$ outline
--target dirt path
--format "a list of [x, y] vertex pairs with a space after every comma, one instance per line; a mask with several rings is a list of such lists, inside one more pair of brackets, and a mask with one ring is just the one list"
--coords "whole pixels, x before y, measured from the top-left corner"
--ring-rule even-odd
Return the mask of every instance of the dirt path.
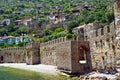
[[41, 64], [37, 65], [27, 65], [24, 63], [2, 63], [4, 64], [0, 64], [0, 66], [8, 67], [21, 69], [33, 71], [45, 73], [52, 74], [57, 74], [58, 73], [57, 68], [56, 66], [46, 65]]

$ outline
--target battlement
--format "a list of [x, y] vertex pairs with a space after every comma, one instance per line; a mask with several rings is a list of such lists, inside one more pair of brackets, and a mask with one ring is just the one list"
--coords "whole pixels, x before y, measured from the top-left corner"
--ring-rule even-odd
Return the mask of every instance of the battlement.
[[115, 12], [120, 12], [120, 0], [115, 0]]
[[26, 49], [30, 49], [34, 47], [35, 49], [35, 47], [38, 48], [40, 47], [40, 43], [36, 42], [31, 42], [26, 45]]
[[40, 46], [43, 46], [52, 45], [64, 42], [71, 40], [74, 40], [74, 38], [69, 39], [66, 37], [61, 37], [57, 39], [56, 39], [43, 43], [40, 44]]
[[12, 51], [19, 50], [17, 51], [21, 50], [24, 50], [26, 48], [24, 47], [16, 47], [14, 48], [5, 48], [0, 50], [3, 51]]
[[91, 38], [97, 38], [98, 36], [98, 38], [102, 36], [106, 36], [108, 34], [115, 34], [116, 32], [115, 33], [116, 29], [113, 21], [110, 25], [106, 25], [105, 27], [101, 28], [97, 29], [99, 30], [94, 30], [91, 32], [92, 33], [87, 36], [91, 35]]

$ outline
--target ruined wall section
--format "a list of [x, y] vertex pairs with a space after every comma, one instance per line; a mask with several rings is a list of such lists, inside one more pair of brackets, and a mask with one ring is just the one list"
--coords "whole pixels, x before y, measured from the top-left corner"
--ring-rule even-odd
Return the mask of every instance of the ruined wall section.
[[111, 24], [106, 26], [103, 28], [97, 29], [99, 30], [95, 30], [92, 32], [92, 36], [89, 40], [90, 44], [90, 48], [91, 54], [92, 64], [93, 68], [97, 68], [99, 67], [106, 68], [104, 67], [109, 65], [110, 64], [114, 64], [115, 62], [115, 58], [116, 60], [115, 56], [117, 55], [116, 52], [116, 33], [115, 31], [116, 29], [114, 25], [114, 22], [112, 23]]
[[114, 7], [115, 21], [116, 31], [116, 35], [117, 47], [116, 49], [117, 53], [116, 51], [117, 55], [116, 62], [119, 66], [120, 62], [120, 0], [115, 0]]
[[60, 69], [66, 71], [70, 73], [71, 73], [71, 70], [73, 73], [72, 69], [73, 71], [72, 66], [72, 58], [71, 60], [72, 56], [72, 50], [71, 45], [72, 47], [71, 41], [66, 41], [68, 42], [64, 42], [56, 45], [58, 47], [56, 49], [57, 53], [56, 51], [56, 56], [57, 60], [56, 58], [58, 69]]
[[40, 49], [41, 61], [42, 64], [53, 65], [58, 66], [59, 69], [69, 70], [67, 71], [71, 70], [71, 44], [67, 38], [66, 37], [62, 37], [51, 41], [45, 42], [47, 43], [43, 43], [40, 45]]
[[40, 43], [36, 43], [30, 42], [32, 43], [28, 43], [26, 47], [26, 58], [25, 56], [26, 60], [26, 63], [29, 64], [34, 65], [35, 64], [39, 64], [40, 62], [40, 52], [39, 54], [40, 50]]
[[73, 72], [82, 73], [87, 73], [91, 71], [92, 69], [91, 61], [91, 57], [89, 43], [88, 41], [71, 41], [71, 46], [72, 44], [71, 49], [71, 53], [72, 61], [71, 59], [72, 63], [72, 72], [75, 73]]
[[[73, 73], [83, 73], [87, 72], [86, 73], [91, 71], [91, 61], [89, 46], [89, 42], [87, 41], [79, 41], [72, 39], [68, 39], [65, 37], [61, 37], [63, 38], [54, 39], [56, 40], [49, 41], [40, 45], [40, 52], [41, 60], [41, 64], [53, 65], [57, 66], [57, 68], [64, 72]], [[79, 59], [86, 59], [82, 61], [86, 63], [82, 63], [78, 62], [81, 60]]]
[[17, 48], [6, 48], [1, 50], [0, 52], [0, 56], [3, 56], [3, 62], [6, 63], [25, 63], [26, 62], [25, 55], [25, 47], [21, 47]]
[[40, 47], [40, 52], [41, 60], [41, 64], [51, 65], [55, 65], [55, 67], [57, 63], [56, 60], [56, 46], [50, 45], [46, 46], [44, 46]]

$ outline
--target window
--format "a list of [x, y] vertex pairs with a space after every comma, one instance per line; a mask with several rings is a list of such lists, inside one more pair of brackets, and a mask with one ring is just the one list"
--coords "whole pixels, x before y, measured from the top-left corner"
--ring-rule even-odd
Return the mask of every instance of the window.
[[79, 50], [80, 51], [79, 56], [79, 63], [83, 64], [86, 63], [86, 52], [81, 46]]
[[98, 44], [96, 40], [95, 42], [95, 46], [98, 47]]
[[107, 31], [109, 34], [110, 30], [109, 26], [107, 26], [107, 27]]
[[79, 32], [84, 33], [84, 29], [83, 28], [79, 30], [81, 31]]
[[108, 38], [107, 41], [106, 39], [108, 48], [110, 48], [110, 40]]
[[103, 49], [103, 43], [101, 39], [100, 41], [101, 49]]
[[85, 37], [86, 41], [88, 37], [86, 35]]
[[101, 35], [104, 35], [104, 31], [102, 27], [101, 31]]
[[95, 31], [96, 37], [98, 36], [98, 31]]
[[85, 60], [85, 51], [82, 49], [80, 49], [80, 57], [79, 55], [80, 59], [81, 60]]
[[114, 42], [114, 36], [112, 36], [112, 42]]

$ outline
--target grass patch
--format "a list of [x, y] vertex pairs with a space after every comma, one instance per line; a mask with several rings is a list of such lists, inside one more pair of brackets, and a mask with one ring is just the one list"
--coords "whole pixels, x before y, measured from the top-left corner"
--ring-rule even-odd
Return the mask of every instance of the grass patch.
[[77, 78], [69, 78], [62, 75], [56, 75], [58, 76], [46, 74], [36, 72], [23, 70], [19, 69], [10, 68], [6, 67], [0, 67], [0, 80], [77, 80]]

